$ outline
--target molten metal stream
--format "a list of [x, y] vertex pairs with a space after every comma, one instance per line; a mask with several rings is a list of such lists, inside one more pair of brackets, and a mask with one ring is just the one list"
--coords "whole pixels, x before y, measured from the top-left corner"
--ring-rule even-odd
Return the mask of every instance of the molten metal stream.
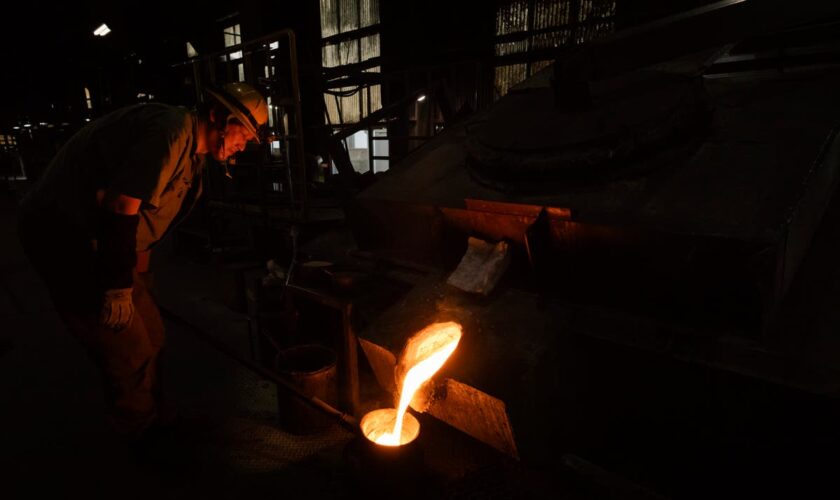
[[392, 430], [384, 433], [377, 437], [369, 436], [377, 444], [389, 446], [398, 446], [402, 444], [403, 423], [406, 411], [417, 390], [438, 371], [454, 351], [458, 344], [462, 334], [460, 325], [453, 322], [433, 324], [423, 330], [410, 339], [403, 354], [401, 364], [412, 367], [406, 372], [401, 391], [396, 420]]

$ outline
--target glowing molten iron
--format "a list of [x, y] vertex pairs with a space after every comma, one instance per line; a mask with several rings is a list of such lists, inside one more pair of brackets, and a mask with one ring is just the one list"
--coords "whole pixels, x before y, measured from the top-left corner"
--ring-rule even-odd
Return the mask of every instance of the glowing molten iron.
[[[405, 413], [417, 390], [437, 372], [455, 350], [461, 337], [461, 326], [453, 322], [432, 324], [413, 336], [408, 342], [400, 360], [400, 366], [409, 367], [404, 377], [395, 420], [393, 409], [378, 410], [381, 414], [380, 418], [371, 418], [362, 424], [364, 434], [372, 441], [380, 445], [397, 446], [410, 442], [419, 432], [419, 423], [410, 415], [408, 428], [403, 428]], [[369, 415], [373, 417], [374, 411]]]

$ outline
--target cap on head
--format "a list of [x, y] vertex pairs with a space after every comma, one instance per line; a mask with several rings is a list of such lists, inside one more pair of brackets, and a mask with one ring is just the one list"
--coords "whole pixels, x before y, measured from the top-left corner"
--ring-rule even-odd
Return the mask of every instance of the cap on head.
[[260, 142], [259, 129], [268, 121], [268, 109], [267, 102], [264, 96], [252, 86], [246, 83], [236, 82], [226, 84], [220, 89], [212, 90], [208, 89], [207, 93], [228, 109], [235, 118], [240, 121], [247, 130], [255, 137], [256, 141]]

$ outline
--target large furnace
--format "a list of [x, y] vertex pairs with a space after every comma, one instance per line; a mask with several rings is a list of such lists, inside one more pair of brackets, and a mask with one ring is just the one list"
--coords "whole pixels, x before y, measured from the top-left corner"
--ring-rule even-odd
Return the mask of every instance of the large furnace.
[[[406, 294], [357, 335], [381, 386], [392, 391], [395, 356], [409, 335], [434, 321], [458, 321], [464, 328], [461, 345], [434, 384], [414, 405], [506, 454], [541, 462], [563, 449], [607, 449], [615, 429], [651, 429], [637, 421], [671, 422], [695, 411], [685, 394], [701, 365], [813, 391], [835, 391], [837, 374], [788, 363], [781, 371], [768, 341], [780, 306], [833, 194], [840, 167], [840, 70], [819, 56], [832, 53], [801, 23], [821, 18], [821, 6], [726, 1], [592, 44], [560, 57], [554, 65], [519, 85], [489, 110], [452, 125], [359, 195], [350, 217], [359, 247], [378, 257], [428, 266]], [[464, 254], [469, 237], [510, 244], [512, 260], [507, 274], [489, 297], [466, 294], [446, 284], [446, 279]], [[738, 42], [752, 35], [784, 29], [784, 35]], [[732, 386], [752, 383], [719, 376]]]

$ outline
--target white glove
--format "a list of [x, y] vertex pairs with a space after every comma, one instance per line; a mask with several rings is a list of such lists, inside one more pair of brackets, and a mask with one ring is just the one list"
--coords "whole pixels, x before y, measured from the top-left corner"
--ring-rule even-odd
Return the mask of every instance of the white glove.
[[124, 328], [130, 324], [134, 312], [134, 308], [131, 297], [132, 292], [132, 288], [126, 288], [122, 289], [114, 289], [105, 291], [104, 296], [104, 300], [100, 316], [100, 323], [105, 326], [118, 330]]

